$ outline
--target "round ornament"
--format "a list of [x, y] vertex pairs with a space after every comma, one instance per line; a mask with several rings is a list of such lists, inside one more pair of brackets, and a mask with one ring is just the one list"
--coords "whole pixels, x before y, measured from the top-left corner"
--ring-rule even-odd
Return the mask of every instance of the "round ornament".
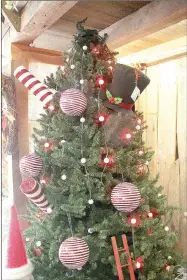
[[87, 106], [87, 100], [84, 94], [78, 89], [71, 88], [71, 89], [66, 90], [63, 92], [62, 92], [60, 100], [60, 106], [63, 112], [68, 115], [71, 116], [80, 116], [85, 110]]
[[84, 164], [86, 163], [86, 159], [85, 158], [81, 158], [81, 163]]
[[111, 194], [111, 200], [114, 207], [119, 211], [128, 213], [132, 212], [140, 205], [141, 199], [140, 193], [137, 187], [134, 185], [130, 183], [124, 182], [126, 183], [121, 183], [115, 186]]
[[42, 170], [43, 167], [42, 162], [40, 156], [33, 154], [27, 154], [21, 158], [19, 166], [20, 168], [21, 173], [29, 177], [34, 177], [39, 175]]
[[79, 238], [74, 237], [70, 237], [61, 243], [59, 250], [59, 258], [62, 264], [68, 268], [71, 269], [80, 269], [87, 263], [89, 256], [89, 249], [87, 243], [83, 240]]

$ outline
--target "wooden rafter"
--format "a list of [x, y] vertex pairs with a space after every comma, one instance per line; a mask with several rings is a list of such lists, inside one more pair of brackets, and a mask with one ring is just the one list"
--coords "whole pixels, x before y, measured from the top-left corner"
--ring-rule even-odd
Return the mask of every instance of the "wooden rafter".
[[21, 23], [21, 19], [20, 16], [12, 11], [9, 10], [5, 8], [6, 2], [5, 0], [2, 0], [2, 10], [3, 14], [7, 20], [11, 23], [17, 32], [21, 31], [20, 30]]
[[22, 12], [21, 19], [21, 28], [20, 32], [13, 41], [15, 43], [28, 44], [32, 43], [35, 39], [52, 25], [69, 10], [78, 2], [76, 1], [28, 1]]
[[142, 38], [167, 27], [175, 24], [187, 18], [187, 0], [168, 0], [164, 1], [160, 0], [155, 0], [140, 9], [136, 12], [122, 19], [103, 30], [100, 33], [102, 36], [105, 32], [109, 35], [108, 44], [111, 49], [116, 49], [135, 40]]

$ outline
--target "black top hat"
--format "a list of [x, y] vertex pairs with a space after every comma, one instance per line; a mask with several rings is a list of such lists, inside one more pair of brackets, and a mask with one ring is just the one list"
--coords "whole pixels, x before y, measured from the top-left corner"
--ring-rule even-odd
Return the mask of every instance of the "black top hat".
[[150, 82], [150, 79], [142, 72], [141, 71], [129, 66], [121, 64], [116, 64], [114, 70], [112, 83], [108, 84], [108, 88], [106, 91], [106, 96], [107, 100], [104, 102], [106, 107], [112, 109], [117, 112], [122, 111], [125, 109], [127, 110], [131, 110], [135, 103], [135, 102], [139, 96], [147, 86]]

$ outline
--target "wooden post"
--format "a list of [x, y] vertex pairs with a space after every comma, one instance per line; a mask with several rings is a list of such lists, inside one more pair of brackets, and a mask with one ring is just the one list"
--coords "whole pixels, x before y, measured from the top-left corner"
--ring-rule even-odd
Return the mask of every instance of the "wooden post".
[[[15, 79], [16, 99], [17, 114], [18, 126], [18, 138], [19, 152], [13, 155], [11, 160], [12, 174], [12, 179], [13, 199], [18, 211], [18, 215], [22, 215], [26, 213], [26, 209], [27, 199], [25, 195], [21, 191], [19, 187], [23, 179], [20, 174], [19, 165], [19, 159], [29, 152], [29, 131], [28, 108], [28, 89], [23, 86], [17, 79]], [[56, 51], [39, 49], [17, 44], [12, 44], [12, 65], [11, 69], [12, 77], [14, 71], [18, 66], [22, 65], [29, 70], [29, 64], [34, 61], [48, 64], [61, 65], [63, 62], [61, 53]], [[26, 221], [21, 220], [20, 224], [23, 231], [28, 225]]]

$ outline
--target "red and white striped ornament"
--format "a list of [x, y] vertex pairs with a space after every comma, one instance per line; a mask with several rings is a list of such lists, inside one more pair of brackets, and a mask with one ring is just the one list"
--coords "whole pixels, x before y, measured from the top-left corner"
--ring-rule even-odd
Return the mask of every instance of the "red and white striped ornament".
[[61, 243], [59, 250], [59, 258], [62, 264], [68, 268], [71, 269], [80, 269], [87, 263], [89, 256], [89, 249], [87, 243], [83, 240], [79, 238], [74, 237], [70, 237]]
[[40, 156], [38, 156], [34, 154], [28, 154], [24, 156], [23, 156], [20, 161], [20, 165], [19, 163], [21, 173], [29, 177], [34, 177], [39, 175], [43, 168], [43, 165]]
[[54, 92], [55, 94], [56, 92], [57, 91], [53, 91], [46, 86], [46, 85], [41, 83], [38, 79], [36, 79], [34, 75], [33, 75], [23, 66], [18, 66], [14, 72], [14, 76], [27, 88], [43, 103], [46, 108], [48, 108], [50, 105], [50, 101], [52, 100]]
[[128, 213], [132, 212], [140, 205], [141, 199], [140, 193], [137, 187], [134, 185], [130, 183], [124, 182], [126, 183], [121, 183], [114, 187], [113, 191], [112, 189], [111, 199], [113, 206], [119, 211]]
[[21, 191], [34, 203], [43, 211], [47, 211], [47, 208], [50, 207], [50, 204], [47, 199], [42, 188], [41, 187], [33, 178], [29, 178], [29, 179], [24, 180], [20, 186]]
[[61, 93], [60, 104], [60, 106], [63, 112], [68, 115], [71, 116], [80, 116], [85, 110], [87, 106], [87, 99], [85, 95], [78, 89], [70, 88]]

